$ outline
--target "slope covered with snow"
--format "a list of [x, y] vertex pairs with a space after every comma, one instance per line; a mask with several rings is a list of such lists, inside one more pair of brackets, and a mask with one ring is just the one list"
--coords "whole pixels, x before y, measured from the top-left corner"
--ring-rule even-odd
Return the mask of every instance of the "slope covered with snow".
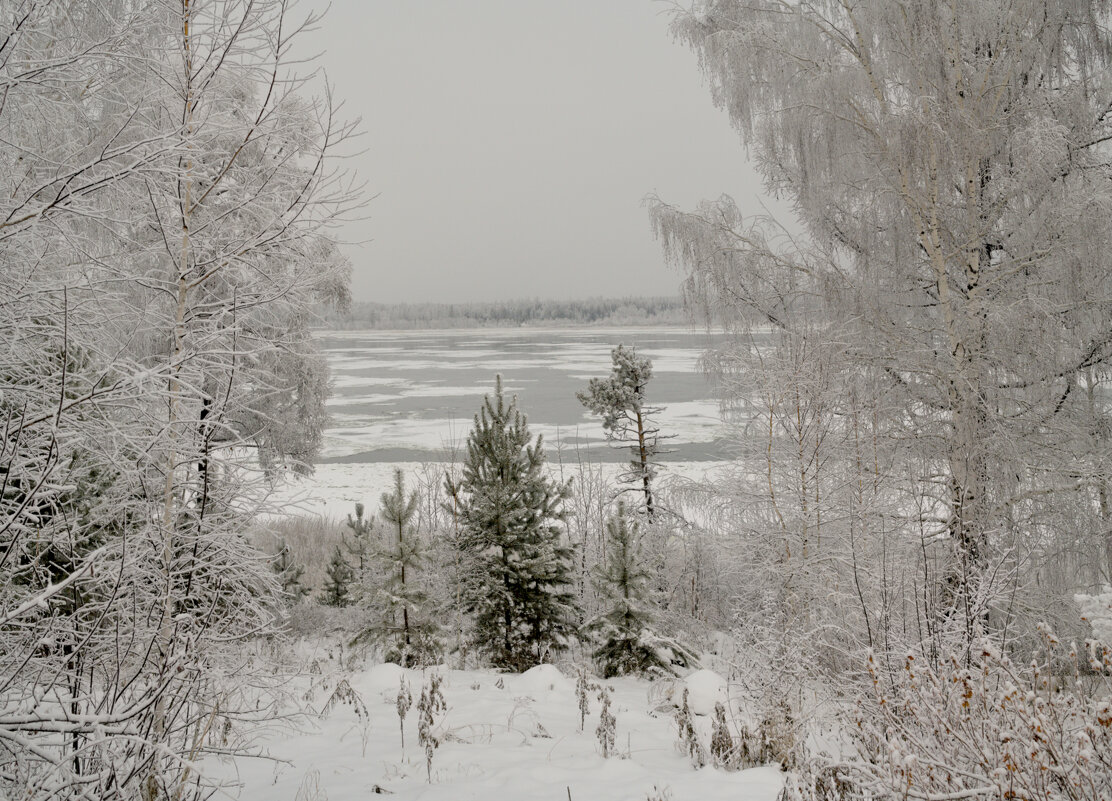
[[[774, 801], [782, 781], [775, 765], [733, 772], [707, 767], [696, 770], [676, 748], [676, 728], [671, 712], [651, 709], [650, 682], [630, 677], [608, 681], [616, 723], [615, 756], [604, 760], [596, 735], [601, 705], [593, 691], [584, 728], [581, 732], [575, 679], [546, 664], [521, 675], [439, 669], [447, 710], [437, 716], [431, 733], [441, 742], [433, 755], [430, 781], [423, 748], [418, 744], [418, 700], [431, 672], [380, 664], [361, 670], [317, 674], [304, 680], [299, 701], [312, 710], [293, 730], [271, 729], [261, 744], [273, 760], [240, 760], [230, 795], [246, 801], [281, 799], [345, 801], [390, 794], [397, 798], [462, 801], [619, 801], [623, 799], [671, 799], [675, 801]], [[414, 701], [405, 718], [405, 744], [402, 748], [396, 699], [403, 679], [408, 685]], [[346, 681], [342, 699], [322, 715], [341, 682]], [[709, 719], [697, 720], [709, 734]]]

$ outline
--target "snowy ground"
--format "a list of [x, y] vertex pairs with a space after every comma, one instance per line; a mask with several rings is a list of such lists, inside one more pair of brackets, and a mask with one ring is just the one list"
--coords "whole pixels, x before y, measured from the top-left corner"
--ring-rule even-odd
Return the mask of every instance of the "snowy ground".
[[[611, 680], [618, 755], [604, 760], [595, 734], [600, 706], [593, 696], [584, 731], [580, 732], [574, 679], [547, 665], [520, 675], [504, 675], [489, 671], [444, 671], [443, 693], [448, 707], [435, 729], [444, 740], [433, 758], [431, 782], [427, 779], [424, 754], [418, 744], [417, 700], [428, 674], [384, 664], [351, 672], [330, 672], [327, 665], [336, 663], [322, 654], [323, 672], [305, 680], [302, 702], [312, 710], [295, 731], [272, 730], [260, 743], [277, 760], [240, 760], [234, 771], [240, 788], [229, 788], [229, 797], [246, 801], [353, 801], [388, 793], [399, 799], [510, 801], [644, 801], [647, 797], [681, 801], [775, 801], [782, 780], [778, 768], [770, 766], [733, 772], [707, 767], [697, 770], [675, 749], [676, 727], [671, 713], [651, 711], [650, 692], [658, 699], [660, 686], [633, 677]], [[341, 679], [346, 679], [366, 709], [365, 716], [357, 703], [336, 705], [326, 717], [315, 713], [324, 708]], [[405, 720], [405, 751], [401, 746], [396, 699], [403, 676], [412, 689], [414, 703]], [[692, 706], [711, 711], [713, 683], [693, 683]], [[701, 715], [696, 722], [708, 736], [711, 719]]]
[[[394, 468], [402, 468], [408, 489], [416, 488], [418, 476], [431, 475], [440, 485], [448, 465], [434, 462], [399, 462], [395, 463], [333, 463], [318, 465], [315, 474], [308, 478], [292, 477], [282, 483], [269, 497], [269, 502], [291, 513], [314, 515], [340, 520], [353, 513], [355, 502], [362, 502], [372, 511], [377, 510], [381, 495], [392, 489]], [[662, 478], [675, 477], [706, 483], [714, 480], [714, 476], [732, 467], [733, 463], [725, 461], [708, 461], [665, 464], [661, 470]], [[562, 469], [551, 454], [548, 466], [554, 477], [568, 479], [577, 475], [577, 466], [571, 463]], [[602, 464], [603, 476], [612, 481], [626, 467], [616, 464]]]

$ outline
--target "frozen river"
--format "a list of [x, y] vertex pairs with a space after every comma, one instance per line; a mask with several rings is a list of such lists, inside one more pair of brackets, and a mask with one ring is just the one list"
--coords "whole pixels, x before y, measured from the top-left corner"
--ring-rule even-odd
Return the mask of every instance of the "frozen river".
[[663, 433], [668, 434], [666, 463], [688, 469], [725, 460], [727, 451], [720, 441], [718, 407], [713, 388], [697, 366], [700, 355], [717, 337], [683, 328], [585, 328], [322, 332], [317, 336], [331, 366], [334, 393], [327, 406], [331, 418], [315, 480], [303, 488], [303, 506], [333, 514], [345, 513], [357, 499], [375, 506], [395, 464], [411, 470], [421, 463], [446, 461], [453, 446], [461, 449], [485, 394], [492, 392], [496, 374], [502, 374], [506, 395], [517, 395], [520, 407], [527, 415], [532, 434], [543, 433], [550, 461], [583, 459], [615, 465], [628, 459], [628, 450], [607, 446], [599, 419], [589, 415], [574, 396], [593, 378], [610, 374], [610, 349], [624, 343], [653, 361], [653, 378], [646, 393], [651, 402], [664, 408], [657, 418]]
[[604, 439], [598, 419], [589, 416], [574, 395], [593, 377], [604, 377], [610, 373], [610, 350], [621, 343], [652, 359], [654, 375], [646, 393], [650, 401], [665, 408], [657, 418], [663, 432], [674, 436], [667, 445], [676, 460], [691, 461], [722, 458], [714, 443], [718, 427], [718, 410], [712, 387], [696, 365], [709, 340], [708, 335], [683, 329], [637, 328], [579, 328], [547, 330], [520, 329], [396, 332], [327, 332], [318, 336], [333, 373], [334, 392], [328, 406], [332, 421], [326, 435], [323, 463], [440, 460], [447, 449], [465, 439], [485, 394], [492, 392], [496, 373], [502, 375], [506, 395], [516, 394], [534, 433], [543, 433], [550, 446], [597, 448]]

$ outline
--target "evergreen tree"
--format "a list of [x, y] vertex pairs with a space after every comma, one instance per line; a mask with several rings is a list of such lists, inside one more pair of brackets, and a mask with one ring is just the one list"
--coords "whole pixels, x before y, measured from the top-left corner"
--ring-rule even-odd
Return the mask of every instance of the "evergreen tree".
[[461, 529], [460, 546], [470, 563], [475, 580], [467, 589], [464, 608], [475, 615], [475, 646], [487, 652], [496, 668], [520, 671], [544, 662], [552, 652], [562, 649], [574, 634], [577, 611], [572, 585], [572, 548], [563, 544], [557, 522], [563, 518], [562, 504], [569, 490], [545, 476], [543, 443], [540, 435], [532, 446], [525, 416], [516, 408], [516, 397], [506, 404], [500, 375], [496, 380], [494, 397], [487, 395], [469, 436], [462, 480], [457, 484], [449, 480], [446, 487], [455, 500]]
[[618, 512], [607, 521], [607, 556], [605, 564], [597, 569], [596, 578], [600, 594], [610, 609], [590, 623], [589, 628], [601, 637], [602, 643], [593, 654], [605, 679], [620, 675], [655, 671], [670, 671], [670, 667], [651, 645], [655, 639], [649, 632], [652, 616], [645, 602], [650, 574], [640, 563], [637, 525], [630, 525], [623, 505], [619, 503]]
[[396, 468], [394, 491], [381, 495], [381, 517], [390, 527], [393, 542], [378, 552], [377, 556], [384, 564], [388, 576], [381, 592], [386, 614], [381, 633], [393, 641], [385, 659], [406, 666], [431, 663], [440, 651], [435, 636], [435, 624], [425, 611], [428, 601], [426, 594], [415, 585], [414, 574], [424, 562], [423, 552], [415, 531], [410, 525], [417, 511], [418, 496], [415, 491], [406, 496], [403, 472]]
[[271, 566], [281, 585], [282, 592], [291, 604], [296, 604], [309, 594], [309, 589], [303, 583], [304, 566], [300, 565], [295, 562], [288, 544], [283, 539], [279, 552], [274, 558]]
[[654, 459], [659, 453], [659, 429], [651, 418], [661, 408], [646, 405], [645, 388], [652, 376], [652, 360], [637, 355], [635, 349], [620, 345], [611, 351], [612, 367], [610, 377], [590, 379], [587, 392], [580, 392], [575, 396], [588, 410], [601, 416], [608, 441], [629, 442], [633, 456], [629, 470], [620, 479], [625, 482], [639, 485], [644, 495], [646, 513], [651, 521], [654, 511], [654, 502], [651, 485], [655, 472]]
[[376, 521], [373, 515], [368, 518], [364, 516], [365, 508], [364, 503], [355, 503], [355, 517], [349, 514], [345, 524], [350, 531], [350, 536], [341, 533], [344, 548], [352, 561], [353, 581], [354, 585], [353, 600], [357, 601], [365, 597], [368, 591], [369, 577], [375, 544]]
[[351, 605], [351, 586], [354, 576], [352, 569], [345, 560], [341, 548], [338, 544], [334, 549], [332, 556], [325, 572], [327, 578], [320, 597], [320, 602], [326, 606], [345, 607]]

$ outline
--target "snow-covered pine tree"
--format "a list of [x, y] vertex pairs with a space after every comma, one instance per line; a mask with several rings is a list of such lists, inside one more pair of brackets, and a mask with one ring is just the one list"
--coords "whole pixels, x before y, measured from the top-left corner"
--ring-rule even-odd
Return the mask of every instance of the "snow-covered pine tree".
[[297, 563], [294, 558], [288, 544], [282, 539], [280, 549], [270, 566], [280, 582], [282, 592], [290, 604], [296, 604], [309, 594], [309, 589], [303, 582], [304, 566]]
[[601, 416], [607, 439], [614, 442], [629, 443], [633, 457], [628, 470], [620, 477], [623, 482], [639, 486], [644, 495], [646, 515], [652, 520], [654, 512], [654, 502], [651, 484], [656, 472], [654, 461], [659, 452], [660, 429], [651, 418], [662, 408], [645, 404], [645, 389], [652, 376], [652, 360], [637, 355], [635, 348], [621, 345], [611, 351], [612, 366], [611, 373], [607, 378], [590, 379], [587, 391], [577, 393], [576, 397], [588, 410]]
[[341, 548], [338, 544], [334, 549], [330, 561], [325, 570], [326, 580], [319, 600], [323, 605], [335, 607], [345, 607], [351, 605], [351, 585], [354, 577], [351, 566], [345, 561]]
[[517, 409], [516, 398], [506, 403], [500, 376], [496, 378], [494, 397], [487, 395], [469, 436], [462, 478], [458, 484], [448, 480], [448, 492], [455, 498], [460, 528], [459, 546], [472, 566], [471, 574], [477, 579], [466, 588], [465, 608], [475, 616], [475, 646], [488, 654], [494, 666], [506, 670], [521, 671], [546, 661], [555, 651], [562, 650], [575, 634], [577, 611], [573, 586], [573, 548], [563, 543], [559, 527], [567, 486], [556, 483], [544, 473], [545, 455], [541, 435], [532, 443], [525, 416]]
[[630, 523], [623, 504], [619, 503], [617, 511], [606, 523], [606, 561], [595, 570], [599, 594], [608, 608], [587, 626], [602, 642], [593, 654], [604, 678], [635, 673], [670, 671], [670, 667], [653, 648], [646, 645], [643, 635], [651, 624], [652, 614], [646, 601], [649, 573], [642, 565], [639, 556], [638, 528], [636, 522]]
[[387, 576], [379, 595], [385, 614], [379, 633], [390, 642], [385, 660], [405, 666], [431, 664], [441, 651], [436, 638], [436, 625], [428, 613], [428, 595], [413, 581], [424, 560], [423, 549], [411, 524], [416, 513], [418, 498], [416, 491], [406, 495], [404, 476], [401, 469], [395, 469], [394, 491], [381, 495], [381, 517], [388, 527], [388, 544], [376, 553], [376, 558], [382, 565]]
[[346, 528], [350, 531], [350, 535], [341, 534], [344, 547], [351, 559], [356, 583], [356, 596], [362, 596], [368, 582], [368, 576], [372, 560], [372, 553], [375, 543], [375, 519], [373, 515], [369, 518], [365, 517], [365, 507], [363, 503], [355, 503], [355, 516], [348, 515], [345, 524]]

